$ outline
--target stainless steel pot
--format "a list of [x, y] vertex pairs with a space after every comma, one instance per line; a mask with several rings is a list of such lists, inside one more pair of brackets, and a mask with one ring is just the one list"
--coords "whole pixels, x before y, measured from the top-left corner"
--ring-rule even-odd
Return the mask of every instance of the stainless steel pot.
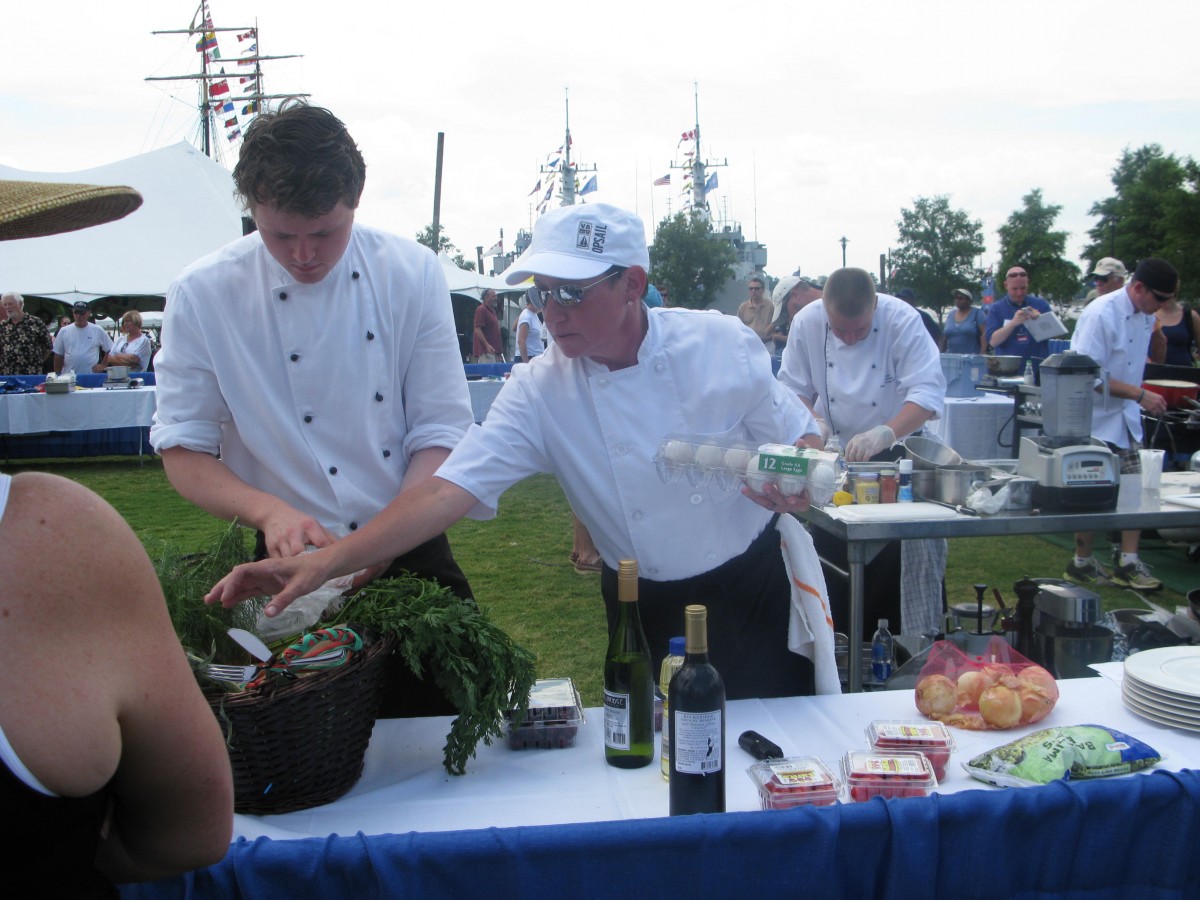
[[914, 469], [912, 476], [912, 483], [914, 500], [920, 500], [937, 499], [936, 480], [936, 469]]
[[914, 434], [903, 441], [908, 458], [913, 460], [915, 470], [932, 470], [940, 466], [955, 465], [961, 464], [963, 460], [959, 454], [947, 445], [937, 441]]
[[955, 505], [964, 505], [976, 482], [986, 482], [990, 476], [990, 469], [973, 464], [962, 464], [951, 466], [941, 466], [936, 471], [936, 499], [944, 503]]

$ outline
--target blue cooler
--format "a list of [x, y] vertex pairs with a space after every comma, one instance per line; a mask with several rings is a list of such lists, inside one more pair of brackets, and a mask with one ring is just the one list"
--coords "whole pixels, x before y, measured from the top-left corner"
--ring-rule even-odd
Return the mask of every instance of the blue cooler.
[[947, 384], [945, 396], [949, 398], [960, 398], [971, 397], [982, 394], [975, 386], [987, 375], [986, 358], [978, 354], [950, 354], [944, 353], [940, 355], [943, 374]]

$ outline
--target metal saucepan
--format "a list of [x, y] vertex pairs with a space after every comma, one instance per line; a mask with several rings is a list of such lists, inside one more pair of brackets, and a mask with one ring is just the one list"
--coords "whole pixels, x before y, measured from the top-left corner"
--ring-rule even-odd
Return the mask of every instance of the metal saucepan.
[[988, 355], [986, 359], [987, 370], [989, 375], [998, 377], [1019, 375], [1022, 371], [1022, 366], [1025, 360], [1022, 356], [999, 355]]
[[913, 461], [915, 470], [929, 470], [948, 465], [960, 465], [963, 461], [961, 456], [949, 446], [940, 442], [922, 436], [911, 435], [902, 442], [906, 450], [907, 457]]
[[973, 464], [962, 464], [953, 466], [941, 466], [936, 471], [936, 499], [944, 503], [955, 505], [964, 505], [976, 482], [986, 482], [990, 477], [990, 469]]

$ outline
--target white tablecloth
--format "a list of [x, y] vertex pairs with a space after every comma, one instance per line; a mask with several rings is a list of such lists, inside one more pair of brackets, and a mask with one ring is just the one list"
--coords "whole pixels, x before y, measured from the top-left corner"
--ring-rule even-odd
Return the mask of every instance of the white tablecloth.
[[[574, 748], [513, 751], [503, 743], [479, 747], [464, 776], [450, 777], [441, 766], [442, 749], [450, 718], [380, 720], [375, 727], [362, 779], [343, 799], [312, 810], [267, 817], [235, 816], [235, 834], [247, 837], [297, 838], [311, 836], [400, 833], [662, 817], [668, 813], [668, 789], [656, 761], [643, 769], [623, 770], [606, 765], [603, 754], [603, 710], [590, 708]], [[757, 791], [745, 770], [754, 760], [737, 745], [737, 737], [750, 728], [777, 742], [786, 755], [817, 755], [836, 771], [845, 750], [866, 748], [865, 728], [875, 719], [920, 719], [910, 690], [861, 694], [737, 701], [727, 704], [727, 807], [730, 812], [760, 809]], [[970, 732], [952, 729], [957, 745], [939, 794], [971, 789], [1002, 790], [971, 779], [957, 763], [1038, 728], [1089, 723], [1116, 728], [1144, 741], [1165, 755], [1161, 766], [1174, 770], [1200, 767], [1200, 734], [1160, 726], [1132, 715], [1123, 705], [1118, 685], [1098, 677], [1059, 682], [1063, 696], [1050, 716], [1038, 725], [1004, 732]]]
[[67, 394], [48, 395], [41, 393], [0, 395], [0, 434], [32, 434], [63, 431], [80, 431], [126, 427], [147, 427], [151, 425], [156, 406], [155, 386], [146, 386], [122, 390], [80, 389]]
[[946, 398], [942, 417], [926, 423], [925, 429], [927, 433], [952, 447], [963, 457], [971, 460], [1012, 458], [1016, 456], [1010, 445], [1001, 447], [1000, 440], [1009, 445], [1012, 440], [1012, 424], [1010, 420], [1015, 405], [1011, 398], [990, 393], [968, 398]]

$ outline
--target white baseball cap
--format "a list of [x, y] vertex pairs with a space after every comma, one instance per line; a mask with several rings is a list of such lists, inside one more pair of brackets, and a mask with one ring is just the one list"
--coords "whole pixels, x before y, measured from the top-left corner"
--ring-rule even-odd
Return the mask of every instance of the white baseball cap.
[[507, 284], [518, 284], [537, 274], [570, 281], [591, 279], [604, 273], [614, 266], [626, 267], [637, 266], [649, 270], [649, 259], [643, 222], [634, 214], [609, 204], [594, 203], [561, 207], [542, 216], [535, 225], [531, 243], [525, 251], [505, 273]]

